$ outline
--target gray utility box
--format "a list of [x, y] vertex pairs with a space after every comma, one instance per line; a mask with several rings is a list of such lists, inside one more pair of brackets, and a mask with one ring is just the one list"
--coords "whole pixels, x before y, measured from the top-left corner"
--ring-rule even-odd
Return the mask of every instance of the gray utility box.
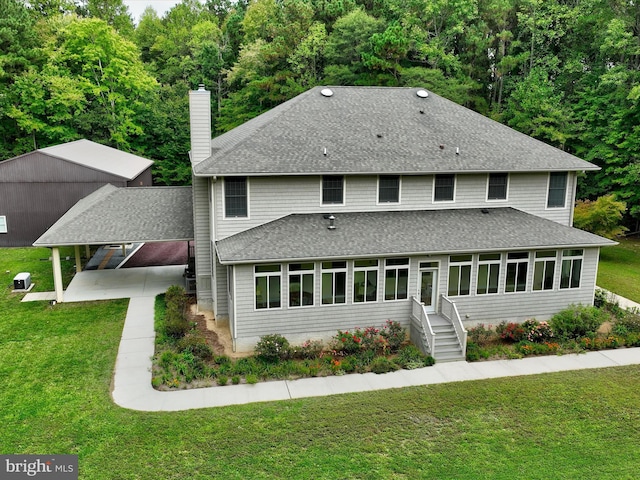
[[28, 290], [31, 285], [31, 274], [26, 272], [22, 272], [17, 274], [14, 278], [14, 290]]

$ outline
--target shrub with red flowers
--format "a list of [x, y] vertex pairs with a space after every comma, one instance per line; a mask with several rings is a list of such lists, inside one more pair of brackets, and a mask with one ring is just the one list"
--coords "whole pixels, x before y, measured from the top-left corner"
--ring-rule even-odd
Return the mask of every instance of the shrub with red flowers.
[[372, 351], [378, 353], [396, 352], [406, 339], [406, 330], [401, 326], [399, 322], [388, 320], [382, 328], [368, 327], [362, 329], [358, 327], [351, 331], [344, 331], [338, 330], [338, 334], [333, 337], [333, 348], [338, 352], [348, 355], [354, 354], [365, 351]]
[[522, 325], [518, 323], [511, 322], [509, 323], [503, 322], [496, 327], [496, 330], [502, 340], [515, 343], [519, 342], [525, 338], [527, 333]]

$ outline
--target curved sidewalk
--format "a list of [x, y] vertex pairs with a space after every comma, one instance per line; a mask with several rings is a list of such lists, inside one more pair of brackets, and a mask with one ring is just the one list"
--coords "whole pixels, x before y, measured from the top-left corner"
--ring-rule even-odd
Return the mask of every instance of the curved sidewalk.
[[433, 366], [414, 370], [403, 370], [380, 375], [371, 373], [280, 381], [270, 381], [251, 385], [247, 384], [163, 392], [153, 389], [151, 385], [151, 370], [155, 339], [154, 324], [154, 296], [131, 297], [115, 366], [113, 397], [115, 403], [124, 408], [143, 411], [173, 411], [292, 399], [423, 385], [585, 369], [640, 364], [640, 348], [619, 349], [558, 356], [531, 357], [517, 360], [502, 360], [472, 363], [462, 362], [439, 363]]

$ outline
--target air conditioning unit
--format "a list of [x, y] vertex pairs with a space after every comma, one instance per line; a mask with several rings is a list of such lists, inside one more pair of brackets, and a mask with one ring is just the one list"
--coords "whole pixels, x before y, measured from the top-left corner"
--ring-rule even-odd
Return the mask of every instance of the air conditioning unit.
[[28, 290], [31, 285], [31, 274], [26, 272], [22, 272], [17, 274], [14, 278], [14, 290]]

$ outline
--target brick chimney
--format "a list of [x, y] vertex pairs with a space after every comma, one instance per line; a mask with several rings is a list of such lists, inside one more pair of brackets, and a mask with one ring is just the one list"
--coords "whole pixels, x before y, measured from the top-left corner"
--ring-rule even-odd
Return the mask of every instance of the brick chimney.
[[211, 156], [211, 141], [212, 137], [211, 126], [211, 117], [210, 92], [206, 90], [203, 84], [200, 84], [198, 90], [189, 92], [190, 126], [190, 133], [191, 147], [190, 156], [193, 167]]

